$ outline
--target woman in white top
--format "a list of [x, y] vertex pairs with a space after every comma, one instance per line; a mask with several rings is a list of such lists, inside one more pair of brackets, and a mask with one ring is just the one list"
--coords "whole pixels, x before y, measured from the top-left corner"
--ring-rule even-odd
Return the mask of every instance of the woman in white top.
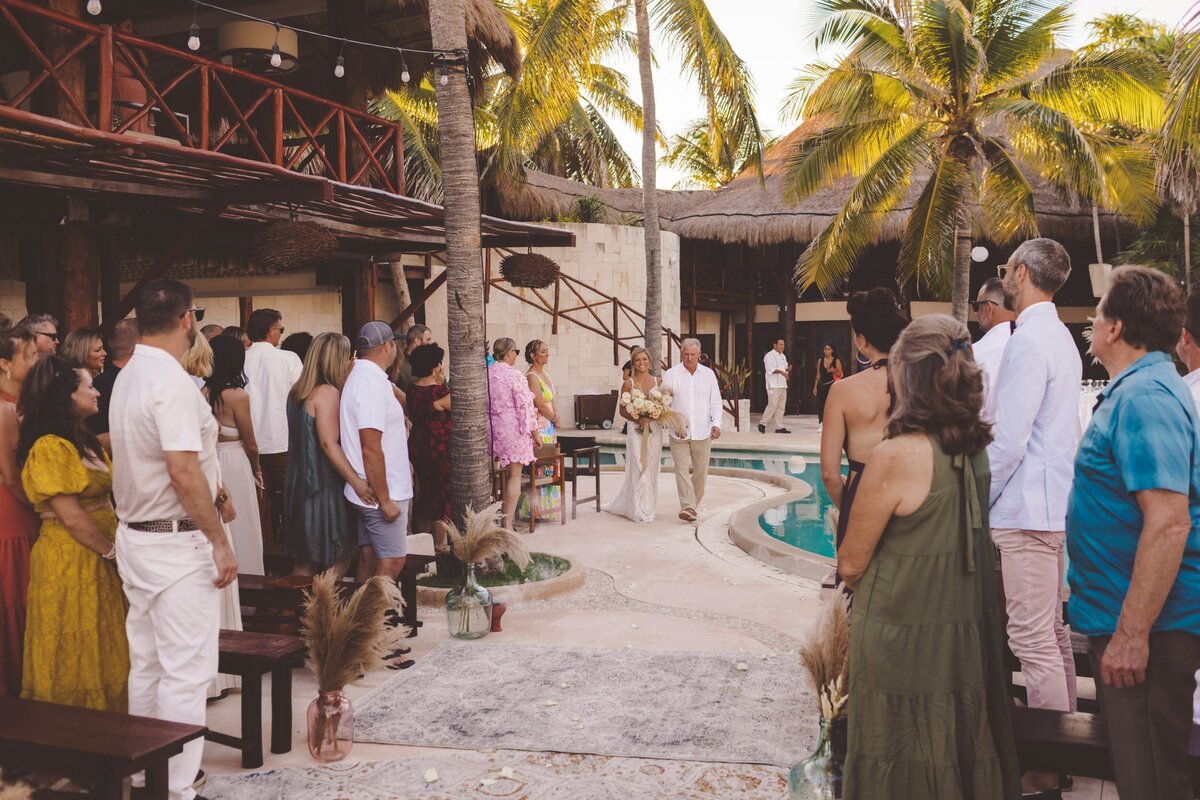
[[[657, 482], [660, 468], [663, 432], [662, 425], [645, 418], [639, 420], [621, 407], [620, 414], [631, 423], [626, 430], [626, 466], [623, 483], [615, 499], [604, 507], [605, 511], [623, 516], [640, 523], [653, 523], [655, 519], [658, 495]], [[650, 373], [650, 357], [646, 348], [636, 347], [631, 352], [632, 372], [630, 378], [623, 382], [621, 395], [636, 388], [647, 394], [659, 385], [659, 379]], [[646, 463], [642, 463], [643, 435], [637, 428], [646, 428]]]

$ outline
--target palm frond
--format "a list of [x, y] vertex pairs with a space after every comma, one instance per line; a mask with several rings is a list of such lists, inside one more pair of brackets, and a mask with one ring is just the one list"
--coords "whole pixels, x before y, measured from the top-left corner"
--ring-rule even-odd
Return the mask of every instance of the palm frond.
[[933, 166], [930, 176], [905, 224], [897, 266], [897, 279], [901, 286], [913, 281], [919, 288], [930, 290], [935, 296], [949, 291], [953, 273], [956, 238], [959, 227], [969, 224], [966, 206], [974, 199], [971, 176], [965, 164], [959, 159], [942, 152]]
[[918, 121], [901, 117], [885, 118], [828, 127], [800, 141], [785, 162], [784, 198], [789, 202], [798, 202], [842, 177], [863, 175], [894, 145], [921, 127]]
[[1012, 94], [1027, 97], [1069, 115], [1074, 119], [1121, 123], [1142, 129], [1157, 129], [1162, 123], [1164, 89], [1168, 74], [1162, 63], [1144, 51], [1126, 49], [1121, 50], [1079, 54], [1041, 78], [1015, 88]]
[[985, 63], [985, 55], [981, 43], [974, 37], [972, 16], [960, 0], [924, 0], [919, 7], [917, 23], [912, 32], [912, 45], [915, 61], [931, 82], [945, 91], [958, 109], [965, 106], [973, 97], [979, 86], [980, 73]]
[[1028, 80], [1054, 52], [1057, 42], [1069, 27], [1071, 16], [1069, 3], [1050, 5], [1033, 0], [988, 0], [987, 6], [975, 5], [976, 36], [983, 43], [986, 68], [980, 90], [986, 92], [1013, 81]]
[[876, 0], [820, 0], [813, 5], [811, 15], [815, 49], [819, 51], [827, 47], [850, 46], [863, 55], [899, 65], [911, 63], [906, 34], [910, 27], [905, 17], [897, 14], [895, 9], [887, 3]]
[[1028, 180], [1002, 141], [989, 137], [982, 142], [982, 148], [986, 161], [980, 193], [981, 199], [983, 232], [987, 239], [997, 244], [1007, 244], [1019, 238], [1031, 238], [1037, 236], [1037, 225], [1033, 190]]

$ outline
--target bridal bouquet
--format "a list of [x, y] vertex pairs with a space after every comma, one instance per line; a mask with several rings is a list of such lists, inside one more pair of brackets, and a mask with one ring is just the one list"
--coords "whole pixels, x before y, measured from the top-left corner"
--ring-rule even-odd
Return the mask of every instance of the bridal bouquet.
[[[647, 418], [665, 428], [671, 429], [679, 436], [684, 436], [687, 421], [685, 415], [671, 408], [673, 401], [673, 394], [671, 389], [665, 386], [652, 388], [648, 394], [637, 388], [622, 394], [620, 401], [621, 406], [630, 416], [640, 420]], [[649, 426], [638, 424], [633, 430], [642, 437], [641, 464], [645, 466], [648, 456]]]

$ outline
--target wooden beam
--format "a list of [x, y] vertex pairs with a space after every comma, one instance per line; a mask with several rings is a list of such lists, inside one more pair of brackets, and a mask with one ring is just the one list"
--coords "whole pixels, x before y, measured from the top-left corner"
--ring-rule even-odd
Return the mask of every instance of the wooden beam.
[[210, 201], [213, 196], [208, 190], [173, 186], [155, 185], [126, 181], [90, 178], [0, 166], [0, 182], [14, 183], [63, 190], [74, 190], [86, 192], [120, 194], [153, 197], [170, 198], [187, 201]]
[[243, 330], [247, 329], [249, 319], [252, 314], [254, 309], [253, 296], [239, 296], [238, 300], [239, 306], [239, 325]]
[[391, 324], [394, 329], [400, 327], [412, 317], [444, 284], [447, 278], [448, 271], [444, 270], [434, 278], [417, 298], [393, 320]]
[[138, 295], [146, 285], [163, 276], [166, 272], [194, 242], [214, 224], [226, 207], [225, 203], [217, 202], [209, 206], [199, 215], [192, 219], [171, 246], [161, 253], [156, 261], [142, 276], [121, 301], [111, 321], [105, 319], [105, 333], [110, 332], [117, 321], [127, 316], [135, 308]]

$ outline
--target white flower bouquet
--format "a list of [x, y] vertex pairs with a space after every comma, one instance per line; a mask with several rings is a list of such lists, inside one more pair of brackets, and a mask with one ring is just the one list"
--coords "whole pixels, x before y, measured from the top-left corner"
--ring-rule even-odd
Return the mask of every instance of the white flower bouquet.
[[649, 427], [654, 424], [673, 430], [677, 436], [683, 436], [686, 431], [687, 419], [682, 413], [672, 409], [673, 397], [672, 390], [665, 386], [658, 386], [646, 393], [636, 387], [620, 396], [620, 405], [627, 414], [639, 421], [634, 431], [642, 437], [642, 454], [641, 462], [644, 467], [648, 456]]

